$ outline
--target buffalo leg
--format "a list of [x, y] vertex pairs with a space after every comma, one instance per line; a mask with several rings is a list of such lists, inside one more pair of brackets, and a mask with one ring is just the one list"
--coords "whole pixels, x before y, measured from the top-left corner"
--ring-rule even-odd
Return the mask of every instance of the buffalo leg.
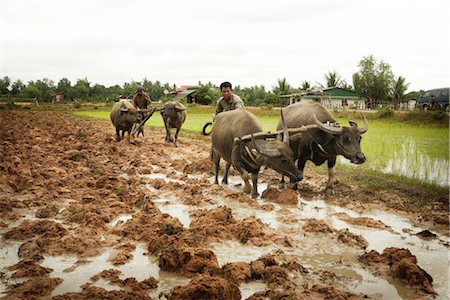
[[239, 173], [244, 182], [244, 186], [243, 191], [248, 194], [249, 193], [252, 191], [252, 187], [249, 181], [250, 177], [248, 172], [247, 172], [242, 164], [243, 163], [238, 162], [233, 164], [234, 167]]
[[120, 132], [120, 130], [116, 128], [116, 140], [118, 143], [121, 139]]
[[284, 175], [281, 175], [281, 179], [279, 184], [279, 188], [282, 189], [285, 187], [285, 182]]
[[226, 164], [224, 176], [222, 182], [222, 184], [228, 184], [228, 175], [230, 167], [231, 167], [231, 163], [229, 163], [227, 162]]
[[[130, 129], [126, 132], [128, 133], [127, 136], [127, 142], [130, 143], [131, 142], [130, 139], [131, 133], [131, 129]], [[125, 131], [124, 132], [125, 134]]]
[[218, 184], [218, 178], [220, 167], [220, 157], [216, 156], [218, 155], [213, 153], [212, 156], [212, 160], [215, 166], [215, 184]]
[[330, 193], [333, 194], [333, 184], [337, 183], [337, 181], [335, 177], [335, 171], [336, 157], [335, 157], [328, 159], [328, 163], [327, 161], [328, 167], [328, 180], [325, 191], [326, 193]]
[[168, 143], [172, 141], [170, 130], [170, 124], [169, 126], [170, 118], [167, 118], [165, 122], [166, 134], [166, 139], [165, 139]]
[[177, 141], [179, 133], [181, 127], [177, 128], [176, 131], [174, 140], [174, 144], [177, 148]]
[[258, 172], [253, 172], [251, 176], [252, 176], [252, 180], [253, 186], [252, 193], [251, 195], [253, 199], [256, 199], [259, 195], [257, 190], [258, 178]]

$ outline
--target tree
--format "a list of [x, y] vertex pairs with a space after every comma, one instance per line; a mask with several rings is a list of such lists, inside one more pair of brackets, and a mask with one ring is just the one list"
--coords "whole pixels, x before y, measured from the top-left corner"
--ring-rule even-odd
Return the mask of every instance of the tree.
[[10, 92], [8, 88], [9, 88], [11, 81], [9, 77], [8, 76], [4, 76], [4, 77], [0, 79], [0, 94], [4, 95], [5, 94], [9, 94]]
[[339, 74], [335, 71], [331, 72], [331, 71], [324, 75], [326, 83], [326, 87], [341, 87], [345, 82]]
[[73, 88], [74, 88], [75, 93], [74, 94], [75, 98], [81, 98], [88, 99], [90, 95], [90, 83], [87, 78], [83, 78], [85, 79], [78, 79], [76, 83]]
[[38, 89], [33, 81], [30, 81], [26, 87], [24, 92], [25, 96], [31, 98], [35, 98], [39, 99], [40, 97], [40, 93], [39, 89]]
[[266, 95], [265, 87], [262, 85], [260, 86], [255, 86], [248, 88], [244, 88], [240, 89], [240, 91], [235, 90], [237, 94], [238, 94], [242, 97], [240, 98], [246, 99], [245, 103], [252, 105], [258, 105], [263, 103]]
[[364, 97], [370, 97], [376, 100], [387, 100], [392, 88], [394, 77], [391, 68], [391, 66], [383, 61], [378, 62], [371, 54], [361, 60], [359, 64], [360, 71], [353, 74], [353, 84], [357, 93]]
[[11, 93], [15, 96], [16, 96], [25, 90], [26, 86], [20, 79], [18, 80], [16, 80], [11, 86]]
[[75, 91], [71, 85], [71, 84], [70, 80], [66, 78], [62, 78], [58, 83], [56, 89], [57, 92], [63, 93], [66, 99], [68, 99], [73, 100], [75, 97]]
[[100, 101], [106, 99], [108, 95], [107, 90], [105, 86], [99, 84], [95, 84], [90, 90], [90, 96], [95, 100]]
[[310, 82], [305, 80], [306, 81], [303, 81], [300, 87], [301, 90], [308, 91], [311, 87], [311, 86]]
[[215, 88], [211, 88], [208, 84], [204, 85], [200, 83], [200, 86], [194, 94], [197, 103], [202, 104], [208, 104], [215, 103], [215, 102], [220, 96], [220, 94], [219, 90]]
[[405, 94], [409, 84], [409, 83], [404, 82], [406, 81], [404, 77], [400, 76], [398, 78], [394, 80], [392, 90], [392, 94], [394, 101], [401, 102], [405, 100]]
[[277, 86], [274, 86], [272, 92], [273, 90], [273, 93], [279, 96], [281, 95], [285, 95], [290, 94], [291, 90], [291, 87], [287, 81], [286, 78], [281, 78], [283, 79], [278, 79], [277, 84]]
[[45, 101], [50, 101], [54, 92], [55, 88], [54, 83], [53, 81], [47, 78], [43, 78], [42, 80], [38, 80], [32, 84], [38, 89], [39, 93], [38, 99]]

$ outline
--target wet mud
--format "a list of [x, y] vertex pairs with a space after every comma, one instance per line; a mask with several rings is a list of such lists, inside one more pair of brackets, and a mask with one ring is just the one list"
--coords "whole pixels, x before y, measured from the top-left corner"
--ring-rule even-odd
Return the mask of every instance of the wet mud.
[[67, 114], [45, 111], [0, 111], [0, 297], [7, 299], [357, 299], [448, 299], [448, 203], [433, 202], [427, 207], [414, 207], [407, 192], [386, 189], [369, 194], [361, 190], [355, 182], [338, 182], [333, 195], [324, 194], [327, 177], [314, 171], [315, 166], [307, 166], [304, 179], [297, 190], [277, 188], [279, 175], [268, 169], [260, 173], [259, 198], [255, 200], [242, 191], [242, 182], [232, 169], [228, 185], [213, 185], [213, 166], [209, 159], [210, 138], [181, 132], [177, 148], [164, 142], [165, 133], [159, 129], [146, 129], [146, 136], [127, 141], [115, 142], [113, 127], [109, 122], [75, 117]]

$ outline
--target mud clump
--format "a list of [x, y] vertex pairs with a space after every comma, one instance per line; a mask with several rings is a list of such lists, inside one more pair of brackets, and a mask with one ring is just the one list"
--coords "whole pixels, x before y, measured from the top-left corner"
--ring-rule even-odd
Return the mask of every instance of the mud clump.
[[15, 265], [8, 267], [7, 269], [11, 271], [16, 271], [12, 274], [11, 278], [33, 277], [45, 276], [52, 272], [54, 270], [52, 269], [43, 267], [39, 265], [39, 264], [32, 260], [23, 260], [21, 261]]
[[26, 299], [38, 299], [42, 297], [49, 296], [54, 289], [58, 285], [62, 282], [62, 279], [58, 278], [36, 277], [19, 284], [12, 286], [8, 291], [6, 296], [1, 299], [7, 300]]
[[183, 275], [191, 277], [196, 275], [194, 274], [218, 275], [222, 272], [218, 264], [215, 254], [210, 250], [195, 248], [186, 248], [181, 250], [176, 249], [162, 254], [159, 259], [159, 266], [163, 271], [174, 272], [181, 272]]
[[41, 221], [26, 221], [22, 222], [19, 226], [5, 233], [5, 239], [24, 240], [38, 237], [41, 239], [52, 239], [50, 240], [60, 239], [64, 236], [68, 234], [67, 230], [59, 224], [55, 222], [47, 220]]
[[85, 287], [82, 292], [76, 293], [74, 292], [52, 297], [52, 300], [80, 300], [103, 299], [117, 300], [124, 299], [149, 300], [151, 300], [150, 296], [144, 291], [126, 291], [122, 290], [118, 291], [114, 290], [112, 291], [108, 291], [102, 288], [93, 286]]
[[173, 291], [168, 300], [202, 299], [231, 300], [241, 300], [241, 294], [239, 288], [236, 284], [225, 279], [221, 277], [215, 277], [200, 275], [191, 280], [188, 285], [180, 287], [176, 287]]
[[392, 232], [392, 231], [391, 227], [387, 226], [387, 225], [380, 221], [365, 217], [352, 218], [347, 216], [340, 216], [341, 219], [346, 222], [353, 225], [362, 226], [372, 228], [383, 229]]
[[436, 239], [437, 237], [437, 235], [428, 230], [424, 230], [416, 234], [419, 237], [426, 240]]
[[193, 213], [194, 218], [191, 222], [190, 227], [190, 231], [195, 233], [195, 234], [206, 238], [210, 237], [215, 240], [226, 239], [231, 239], [233, 235], [232, 236], [232, 231], [233, 227], [230, 225], [234, 225], [236, 221], [233, 216], [231, 209], [224, 206], [219, 207], [211, 210], [198, 210]]
[[311, 219], [313, 220], [308, 220], [302, 227], [302, 229], [306, 232], [325, 233], [332, 233], [336, 231], [336, 229], [335, 229], [328, 224], [325, 220], [319, 220]]
[[275, 188], [271, 187], [270, 187], [263, 191], [263, 192], [261, 197], [268, 200], [275, 202], [279, 204], [296, 205], [298, 202], [298, 197], [297, 192], [291, 189], [284, 189], [281, 191]]
[[36, 218], [50, 218], [54, 217], [58, 214], [59, 210], [59, 208], [55, 205], [48, 205], [50, 206], [46, 206], [38, 210], [36, 214]]
[[433, 295], [437, 295], [432, 285], [433, 279], [429, 274], [418, 266], [416, 257], [410, 253], [409, 249], [401, 249], [393, 247], [384, 249], [381, 255], [374, 250], [359, 257], [360, 261], [366, 264], [377, 268], [377, 272], [381, 275], [386, 275], [407, 281], [412, 286], [421, 291]]
[[353, 247], [357, 247], [362, 249], [366, 249], [368, 247], [368, 243], [366, 239], [361, 236], [352, 233], [346, 228], [347, 229], [342, 229], [337, 232], [337, 236], [338, 240], [348, 245]]
[[222, 267], [222, 271], [223, 277], [237, 284], [239, 284], [247, 281], [251, 278], [252, 274], [250, 265], [248, 263], [242, 262], [236, 262], [232, 263], [228, 263]]

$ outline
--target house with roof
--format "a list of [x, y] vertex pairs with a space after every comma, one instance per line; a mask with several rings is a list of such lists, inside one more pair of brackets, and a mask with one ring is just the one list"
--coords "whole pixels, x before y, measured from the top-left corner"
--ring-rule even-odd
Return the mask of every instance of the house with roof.
[[315, 100], [320, 102], [326, 107], [330, 109], [340, 108], [344, 106], [355, 107], [358, 109], [365, 109], [365, 99], [360, 96], [354, 92], [349, 90], [337, 87], [331, 87], [327, 88], [323, 88], [309, 91], [297, 91], [294, 93], [287, 95], [279, 96], [289, 100], [289, 104], [297, 102], [303, 99], [308, 99]]
[[179, 99], [186, 98], [188, 104], [189, 103], [195, 103], [195, 98], [193, 94], [195, 93], [200, 86], [196, 85], [184, 85], [168, 93], [168, 95], [170, 95], [174, 96], [174, 99]]

